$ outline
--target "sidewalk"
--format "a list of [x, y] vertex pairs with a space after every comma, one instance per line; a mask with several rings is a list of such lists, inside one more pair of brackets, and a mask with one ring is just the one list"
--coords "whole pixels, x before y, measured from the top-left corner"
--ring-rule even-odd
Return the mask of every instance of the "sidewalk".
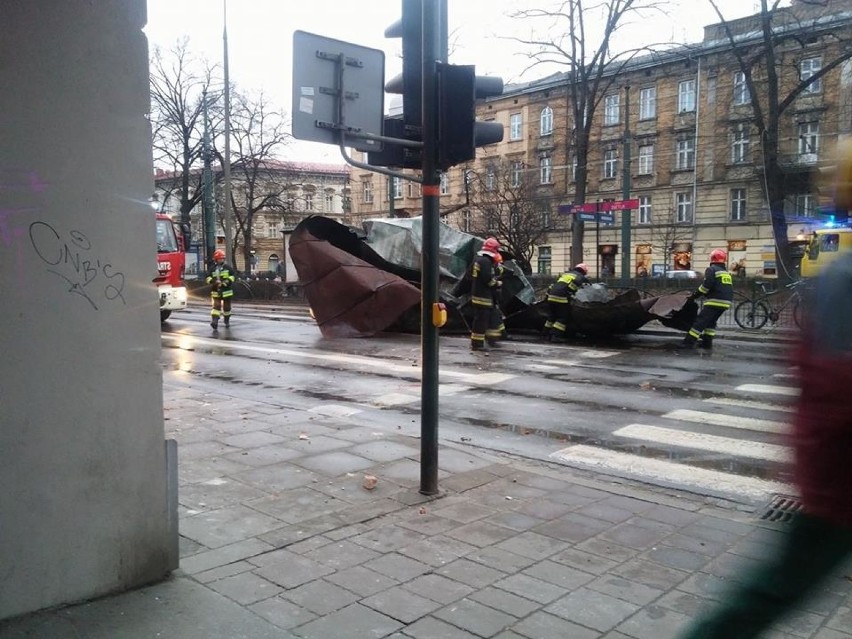
[[[0, 622], [1, 638], [168, 639], [381, 639], [464, 639], [495, 637], [502, 639], [668, 639], [717, 595], [719, 588], [743, 566], [771, 551], [781, 524], [760, 525], [753, 509], [714, 499], [629, 483], [563, 467], [550, 467], [484, 454], [472, 448], [441, 445], [439, 498], [419, 495], [419, 440], [413, 436], [416, 425], [380, 429], [365, 411], [352, 417], [342, 410], [304, 410], [265, 403], [235, 400], [174, 386], [166, 380], [165, 391], [167, 436], [178, 439], [181, 513], [181, 568], [169, 580], [146, 588], [71, 607]], [[850, 565], [815, 599], [766, 636], [775, 639], [852, 639], [852, 569]], [[361, 486], [365, 473], [379, 480], [372, 491]]]

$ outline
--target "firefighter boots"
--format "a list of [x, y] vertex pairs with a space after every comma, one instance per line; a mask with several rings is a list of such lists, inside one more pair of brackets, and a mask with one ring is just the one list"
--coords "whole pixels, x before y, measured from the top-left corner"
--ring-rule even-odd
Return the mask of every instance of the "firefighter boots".
[[713, 346], [713, 338], [711, 337], [703, 336], [698, 344], [698, 348], [709, 350], [712, 350]]
[[210, 323], [210, 324], [214, 331], [218, 329], [218, 318], [214, 318]]
[[471, 340], [471, 351], [487, 351], [487, 349], [484, 342], [476, 340]]

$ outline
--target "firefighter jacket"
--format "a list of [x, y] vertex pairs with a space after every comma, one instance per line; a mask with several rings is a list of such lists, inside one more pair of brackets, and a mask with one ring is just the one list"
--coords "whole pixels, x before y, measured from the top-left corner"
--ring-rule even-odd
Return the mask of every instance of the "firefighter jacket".
[[581, 286], [588, 284], [588, 279], [579, 270], [572, 270], [564, 273], [548, 288], [546, 301], [550, 302], [568, 304], [570, 298], [574, 296]]
[[224, 298], [234, 296], [233, 285], [236, 278], [235, 271], [230, 265], [223, 263], [217, 263], [208, 271], [205, 282], [211, 285], [211, 296]]
[[723, 264], [717, 263], [713, 263], [706, 269], [704, 280], [697, 290], [697, 296], [705, 296], [704, 306], [716, 307], [724, 309], [729, 309], [732, 304], [734, 290], [732, 277]]
[[477, 306], [490, 308], [494, 306], [494, 291], [500, 285], [496, 275], [497, 275], [493, 259], [489, 254], [482, 252], [477, 255], [472, 264], [470, 273], [471, 277], [471, 303]]

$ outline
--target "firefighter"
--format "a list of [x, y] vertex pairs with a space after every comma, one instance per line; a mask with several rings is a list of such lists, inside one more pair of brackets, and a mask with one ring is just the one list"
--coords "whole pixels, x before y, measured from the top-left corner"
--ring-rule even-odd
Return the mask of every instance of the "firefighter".
[[576, 265], [570, 270], [562, 274], [547, 290], [546, 298], [548, 309], [548, 318], [545, 324], [545, 338], [552, 341], [566, 338], [567, 327], [570, 323], [571, 307], [571, 300], [580, 288], [589, 284], [587, 277], [588, 268], [583, 262]]
[[498, 281], [498, 285], [492, 289], [494, 301], [494, 310], [493, 308], [494, 317], [493, 322], [496, 327], [497, 340], [504, 340], [508, 339], [508, 335], [505, 324], [505, 317], [502, 310], [501, 304], [503, 297], [503, 282], [508, 272], [503, 263], [503, 258], [499, 251], [496, 255], [494, 269], [495, 267], [495, 277]]
[[223, 319], [225, 327], [229, 327], [231, 312], [231, 303], [234, 292], [233, 285], [236, 278], [234, 269], [229, 265], [225, 263], [225, 253], [221, 250], [215, 250], [213, 256], [214, 263], [206, 277], [206, 283], [212, 287], [210, 292], [212, 305], [211, 316], [211, 327], [217, 331], [220, 315]]
[[733, 282], [731, 274], [727, 270], [727, 252], [721, 249], [714, 249], [710, 255], [710, 266], [706, 269], [704, 280], [699, 287], [688, 299], [693, 301], [700, 297], [705, 297], [702, 308], [692, 326], [679, 347], [685, 349], [692, 349], [697, 345], [701, 348], [712, 349], [713, 340], [716, 334], [716, 327], [718, 320], [723, 313], [731, 307], [733, 298]]
[[495, 312], [495, 291], [503, 284], [496, 276], [496, 266], [499, 259], [499, 243], [496, 238], [490, 237], [484, 243], [481, 250], [477, 254], [470, 268], [471, 282], [471, 302], [474, 310], [473, 315], [471, 337], [471, 349], [475, 351], [487, 350], [486, 343], [491, 346], [498, 346], [497, 340], [500, 336], [498, 316]]

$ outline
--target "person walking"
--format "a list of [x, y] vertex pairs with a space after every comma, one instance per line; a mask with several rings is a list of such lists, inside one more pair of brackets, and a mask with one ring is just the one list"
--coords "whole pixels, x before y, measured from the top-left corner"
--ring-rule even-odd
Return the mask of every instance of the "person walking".
[[231, 314], [231, 303], [234, 292], [233, 285], [236, 278], [234, 269], [229, 265], [225, 263], [225, 253], [221, 250], [215, 250], [213, 256], [214, 262], [206, 277], [206, 283], [211, 286], [210, 292], [212, 305], [211, 314], [211, 327], [217, 331], [220, 315], [223, 319], [225, 327], [229, 327]]
[[588, 268], [584, 262], [576, 265], [570, 270], [564, 273], [548, 288], [546, 296], [548, 311], [548, 318], [545, 324], [545, 338], [551, 341], [565, 339], [567, 329], [570, 324], [571, 308], [571, 300], [581, 287], [590, 284], [587, 278]]
[[[841, 255], [817, 277], [806, 315], [800, 343], [794, 354], [800, 392], [796, 401], [791, 440], [794, 452], [793, 475], [801, 497], [802, 506], [787, 527], [774, 556], [766, 558], [743, 575], [715, 606], [687, 627], [679, 639], [753, 639], [813, 593], [833, 572], [852, 557], [852, 451], [852, 405], [849, 390], [852, 385], [852, 300], [852, 252]], [[852, 145], [852, 141], [840, 144], [832, 187], [836, 208], [847, 211], [852, 210]]]
[[713, 341], [716, 334], [716, 325], [722, 314], [731, 307], [733, 299], [733, 278], [726, 268], [727, 258], [727, 252], [721, 249], [714, 249], [710, 255], [710, 266], [706, 269], [703, 282], [693, 294], [689, 296], [688, 301], [694, 301], [700, 297], [706, 297], [695, 321], [682, 342], [677, 347], [684, 349], [692, 349], [697, 345], [702, 348], [712, 349]]
[[471, 331], [471, 351], [482, 351], [487, 350], [486, 343], [490, 346], [498, 347], [500, 317], [495, 311], [495, 292], [502, 284], [497, 275], [496, 266], [501, 259], [499, 252], [499, 241], [492, 237], [486, 239], [473, 261], [470, 268], [471, 284], [471, 303], [474, 310]]

